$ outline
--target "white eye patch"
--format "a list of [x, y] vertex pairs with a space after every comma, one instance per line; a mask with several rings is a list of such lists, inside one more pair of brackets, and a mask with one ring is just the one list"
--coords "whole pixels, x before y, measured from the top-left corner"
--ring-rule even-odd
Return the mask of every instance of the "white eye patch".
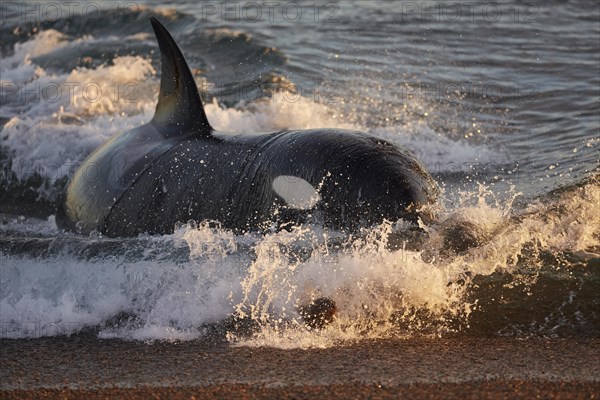
[[272, 185], [273, 190], [286, 202], [287, 206], [297, 209], [307, 210], [312, 208], [319, 202], [321, 198], [318, 192], [310, 183], [303, 179], [298, 177], [286, 175], [282, 175], [274, 178]]

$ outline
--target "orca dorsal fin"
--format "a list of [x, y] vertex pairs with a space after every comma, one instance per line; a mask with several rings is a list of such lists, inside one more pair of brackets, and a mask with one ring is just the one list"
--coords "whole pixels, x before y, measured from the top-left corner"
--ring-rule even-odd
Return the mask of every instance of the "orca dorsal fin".
[[165, 128], [167, 133], [176, 135], [180, 133], [189, 135], [190, 131], [202, 137], [211, 138], [212, 129], [206, 116], [196, 83], [181, 51], [167, 29], [155, 18], [151, 17], [150, 19], [158, 42], [161, 54], [161, 79], [159, 97], [154, 116], [152, 120], [154, 124]]

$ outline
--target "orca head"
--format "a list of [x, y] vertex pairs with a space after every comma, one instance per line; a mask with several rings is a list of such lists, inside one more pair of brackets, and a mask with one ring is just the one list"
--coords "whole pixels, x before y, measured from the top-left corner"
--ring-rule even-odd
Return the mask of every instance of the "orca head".
[[431, 222], [432, 216], [426, 206], [435, 202], [439, 193], [439, 188], [428, 172], [408, 150], [380, 138], [365, 134], [360, 134], [360, 138], [350, 134], [344, 144], [340, 139], [332, 144], [333, 150], [325, 168], [331, 174], [320, 187], [321, 205], [327, 209], [326, 214], [341, 220], [329, 222], [354, 231], [359, 227], [370, 226], [381, 223], [385, 220], [395, 222], [401, 219], [413, 223], [422, 222], [427, 224]]
[[[420, 220], [426, 224], [432, 221], [426, 206], [433, 203], [437, 197], [437, 185], [426, 171], [410, 153], [398, 148], [398, 152], [387, 150], [384, 155], [376, 154], [368, 161], [359, 165], [360, 169], [353, 174], [354, 187], [349, 197], [354, 197], [361, 208], [355, 211], [363, 214], [362, 220], [368, 224], [376, 223], [383, 220], [395, 222], [401, 219], [415, 224]], [[352, 199], [346, 203], [353, 203]], [[366, 214], [363, 210], [369, 210]]]

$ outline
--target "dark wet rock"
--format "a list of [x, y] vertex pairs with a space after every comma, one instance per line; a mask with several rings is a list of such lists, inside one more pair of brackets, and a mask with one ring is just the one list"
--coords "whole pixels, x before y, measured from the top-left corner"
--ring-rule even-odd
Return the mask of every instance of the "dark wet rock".
[[443, 246], [444, 250], [451, 251], [458, 254], [463, 254], [473, 248], [480, 246], [484, 241], [485, 236], [482, 229], [475, 224], [467, 221], [458, 221], [443, 229], [444, 242]]
[[307, 305], [298, 307], [298, 311], [306, 324], [312, 329], [322, 329], [333, 321], [337, 308], [334, 300], [327, 298], [318, 298]]

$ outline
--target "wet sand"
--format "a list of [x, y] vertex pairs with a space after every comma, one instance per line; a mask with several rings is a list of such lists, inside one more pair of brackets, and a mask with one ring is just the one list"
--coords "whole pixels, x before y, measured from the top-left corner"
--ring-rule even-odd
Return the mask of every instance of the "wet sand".
[[227, 399], [280, 398], [305, 399], [319, 397], [346, 399], [355, 398], [474, 398], [553, 398], [600, 399], [600, 338], [577, 339], [456, 338], [364, 341], [346, 346], [325, 349], [293, 350], [241, 347], [201, 340], [174, 343], [156, 342], [150, 344], [117, 340], [99, 340], [90, 336], [81, 335], [68, 338], [52, 338], [28, 340], [0, 340], [0, 366], [1, 398], [219, 398]]

